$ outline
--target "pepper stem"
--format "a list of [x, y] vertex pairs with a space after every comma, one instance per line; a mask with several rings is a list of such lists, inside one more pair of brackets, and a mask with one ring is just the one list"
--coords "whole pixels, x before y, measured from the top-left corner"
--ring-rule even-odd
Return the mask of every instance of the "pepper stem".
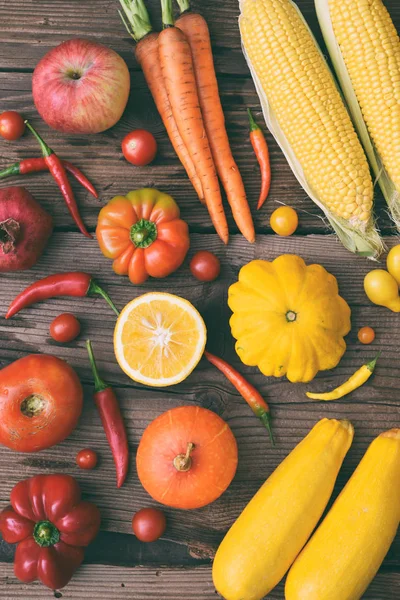
[[143, 0], [119, 0], [124, 12], [118, 11], [121, 18], [128, 32], [133, 38], [137, 42], [144, 38], [147, 34], [153, 31], [148, 12]]
[[174, 27], [174, 19], [172, 5], [172, 0], [161, 0], [162, 14], [162, 19], [163, 29], [169, 28], [170, 27]]
[[86, 345], [92, 370], [95, 388], [95, 393], [101, 392], [110, 387], [105, 381], [101, 379], [98, 371], [94, 354], [92, 347], [91, 341], [87, 339]]
[[260, 420], [266, 428], [268, 431], [272, 446], [275, 446], [275, 443], [271, 425], [271, 417], [269, 413], [265, 412], [264, 412], [260, 415], [259, 416]]
[[255, 121], [250, 108], [248, 108], [247, 111], [249, 119], [250, 131], [251, 132], [258, 130], [260, 130], [260, 128]]
[[20, 174], [20, 164], [19, 162], [11, 165], [5, 169], [1, 171], [0, 172], [0, 178], [5, 178], [11, 176], [15, 176]]
[[60, 533], [53, 523], [49, 521], [40, 521], [36, 523], [33, 532], [33, 537], [36, 543], [41, 547], [49, 547], [54, 545], [58, 543], [60, 539]]
[[147, 248], [156, 240], [157, 236], [157, 228], [155, 223], [151, 221], [145, 219], [141, 219], [130, 228], [130, 238], [132, 242], [136, 247], [143, 248]]
[[110, 297], [105, 290], [98, 285], [94, 279], [91, 279], [87, 295], [92, 294], [97, 294], [103, 297], [118, 317], [120, 313], [113, 302]]
[[178, 3], [181, 15], [186, 12], [189, 12], [191, 9], [190, 4], [190, 0], [177, 0], [177, 4]]
[[50, 155], [54, 154], [53, 150], [47, 145], [39, 134], [33, 127], [29, 122], [30, 121], [26, 120], [24, 122], [27, 127], [35, 137], [39, 143], [42, 151], [43, 157], [49, 157]]
[[185, 472], [189, 471], [192, 465], [192, 461], [191, 454], [195, 446], [192, 442], [188, 442], [187, 449], [185, 454], [179, 454], [174, 458], [173, 463], [174, 467], [180, 472]]
[[373, 360], [366, 364], [366, 367], [373, 373], [376, 366], [376, 364], [382, 352], [381, 350], [376, 357]]

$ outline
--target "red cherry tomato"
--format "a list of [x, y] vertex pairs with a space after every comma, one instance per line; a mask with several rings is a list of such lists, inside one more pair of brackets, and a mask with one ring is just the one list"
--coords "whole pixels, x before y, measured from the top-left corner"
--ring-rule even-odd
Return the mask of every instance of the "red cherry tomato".
[[7, 111], [0, 114], [0, 135], [5, 139], [9, 141], [14, 141], [20, 138], [23, 134], [25, 130], [25, 125], [23, 117], [19, 113], [15, 111]]
[[359, 341], [363, 344], [369, 344], [373, 342], [375, 338], [375, 332], [371, 327], [365, 326], [367, 327], [362, 327], [358, 332], [358, 337]]
[[98, 461], [98, 457], [96, 452], [90, 449], [81, 449], [76, 456], [76, 462], [78, 466], [82, 469], [89, 470], [94, 469], [96, 466]]
[[56, 317], [52, 322], [50, 326], [50, 334], [53, 339], [58, 342], [63, 343], [71, 342], [73, 340], [79, 335], [80, 331], [80, 324], [77, 318], [73, 315], [69, 313], [63, 313]]
[[160, 538], [163, 534], [166, 528], [166, 519], [165, 515], [161, 510], [154, 508], [143, 508], [134, 515], [132, 522], [132, 528], [134, 533], [139, 540], [145, 542], [153, 542]]
[[143, 166], [147, 165], [153, 161], [157, 152], [157, 143], [155, 137], [149, 132], [145, 130], [135, 130], [126, 135], [122, 142], [122, 151], [124, 156], [127, 161], [136, 166]]
[[208, 251], [199, 251], [192, 257], [190, 264], [190, 269], [193, 276], [201, 281], [212, 281], [216, 279], [220, 273], [220, 262], [217, 256]]

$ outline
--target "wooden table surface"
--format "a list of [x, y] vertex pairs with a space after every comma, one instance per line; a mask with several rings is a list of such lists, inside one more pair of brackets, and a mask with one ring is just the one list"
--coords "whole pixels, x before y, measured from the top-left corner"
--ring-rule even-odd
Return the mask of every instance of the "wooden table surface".
[[[100, 190], [100, 202], [74, 186], [85, 222], [93, 232], [99, 209], [114, 195], [145, 186], [155, 186], [174, 195], [191, 230], [191, 254], [200, 248], [212, 249], [222, 260], [222, 275], [214, 284], [203, 284], [191, 278], [187, 262], [174, 276], [135, 287], [113, 273], [110, 262], [101, 255], [96, 240], [89, 241], [77, 232], [58, 191], [47, 173], [13, 179], [12, 184], [26, 186], [53, 216], [56, 230], [42, 259], [31, 271], [0, 276], [0, 314], [4, 314], [11, 299], [28, 283], [56, 271], [85, 269], [104, 285], [119, 306], [148, 290], [162, 290], [179, 294], [192, 301], [205, 317], [209, 333], [209, 348], [239, 366], [268, 399], [273, 412], [277, 447], [272, 448], [265, 430], [226, 380], [204, 361], [185, 382], [170, 389], [149, 389], [134, 383], [123, 374], [114, 360], [112, 341], [114, 317], [102, 300], [54, 300], [26, 310], [9, 322], [0, 317], [0, 367], [30, 353], [49, 353], [64, 358], [77, 370], [85, 389], [85, 407], [79, 426], [63, 444], [37, 454], [19, 454], [0, 448], [0, 505], [4, 506], [16, 481], [39, 473], [62, 472], [76, 476], [87, 499], [97, 503], [102, 513], [102, 531], [88, 550], [84, 564], [66, 588], [53, 594], [57, 599], [213, 600], [217, 596], [211, 581], [211, 559], [221, 538], [263, 481], [321, 417], [350, 418], [356, 429], [354, 442], [339, 476], [335, 497], [343, 486], [374, 437], [386, 429], [400, 425], [399, 374], [400, 316], [369, 304], [363, 292], [363, 278], [373, 264], [347, 253], [325, 225], [320, 210], [308, 199], [291, 172], [280, 150], [267, 132], [272, 162], [273, 184], [266, 208], [254, 214], [258, 236], [254, 246], [243, 241], [230, 218], [231, 241], [225, 248], [211, 229], [209, 220], [174, 153], [132, 53], [133, 44], [117, 16], [118, 0], [0, 0], [0, 111], [14, 108], [30, 118], [58, 154], [80, 166]], [[338, 278], [340, 290], [352, 308], [352, 327], [345, 356], [336, 370], [318, 375], [315, 388], [330, 388], [346, 379], [356, 368], [382, 350], [376, 374], [369, 384], [337, 403], [321, 404], [306, 400], [304, 385], [262, 376], [259, 371], [241, 366], [235, 354], [228, 324], [227, 290], [243, 264], [254, 258], [272, 259], [282, 253], [298, 253], [308, 262], [319, 262]], [[163, 539], [150, 545], [140, 544], [131, 533], [131, 517], [137, 509], [154, 503], [140, 485], [134, 466], [135, 452], [144, 429], [159, 413], [181, 404], [195, 404], [212, 409], [229, 422], [239, 445], [239, 468], [231, 487], [217, 502], [200, 510], [186, 512], [167, 509], [168, 527]], [[59, 43], [77, 35], [107, 44], [122, 55], [130, 67], [132, 86], [128, 107], [121, 121], [110, 131], [94, 136], [67, 136], [50, 130], [38, 117], [31, 96], [31, 74], [40, 57]], [[233, 151], [243, 174], [251, 206], [255, 208], [260, 179], [258, 168], [248, 140], [246, 107], [251, 107], [262, 124], [257, 96], [240, 48], [237, 0], [196, 0], [194, 8], [202, 11], [210, 26], [222, 100]], [[91, 337], [103, 377], [116, 387], [128, 429], [132, 463], [127, 483], [117, 492], [113, 463], [92, 398], [92, 380], [84, 342]], [[120, 143], [125, 134], [138, 126], [152, 130], [160, 146], [155, 164], [138, 170], [122, 158]], [[0, 599], [52, 599], [53, 592], [36, 583], [26, 587], [15, 579], [12, 566], [13, 547], [0, 543]], [[400, 538], [399, 534], [366, 596], [370, 600], [400, 599]], [[50, 339], [48, 331], [52, 318], [64, 311], [74, 311], [84, 328], [77, 341], [60, 347]], [[297, 208], [301, 223], [296, 235], [286, 240], [270, 234], [269, 216], [281, 202]], [[0, 142], [0, 167], [28, 156], [40, 156], [35, 140], [27, 135], [18, 143]], [[81, 472], [73, 462], [80, 448], [91, 447], [100, 454], [100, 466], [92, 472]], [[377, 216], [388, 246], [399, 242], [387, 216], [382, 199], [377, 192]], [[375, 328], [377, 336], [373, 346], [363, 347], [357, 342], [357, 330], [365, 324]], [[299, 0], [298, 4], [319, 38], [312, 0]], [[397, 0], [386, 0], [396, 24], [400, 29], [400, 5]], [[148, 0], [155, 26], [160, 26], [159, 0]], [[283, 584], [268, 597], [283, 600]]]

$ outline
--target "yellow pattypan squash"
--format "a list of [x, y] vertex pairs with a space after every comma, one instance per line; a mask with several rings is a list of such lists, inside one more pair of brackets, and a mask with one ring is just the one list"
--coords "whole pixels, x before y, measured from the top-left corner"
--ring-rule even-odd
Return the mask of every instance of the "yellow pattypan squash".
[[294, 255], [282, 255], [271, 262], [255, 260], [242, 267], [239, 274], [239, 281], [229, 287], [228, 303], [233, 313], [230, 322], [233, 337], [237, 340], [236, 350], [243, 363], [250, 366], [258, 366], [263, 375], [279, 377], [286, 375], [291, 382], [307, 382], [313, 379], [319, 370], [333, 369], [338, 363], [346, 350], [346, 344], [343, 338], [350, 330], [350, 308], [338, 292], [337, 280], [319, 264], [307, 266], [301, 257]]

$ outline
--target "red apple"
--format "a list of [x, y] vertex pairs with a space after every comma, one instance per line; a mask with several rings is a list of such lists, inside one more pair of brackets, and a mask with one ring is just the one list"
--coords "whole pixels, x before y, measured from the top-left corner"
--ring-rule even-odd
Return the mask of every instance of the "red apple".
[[33, 96], [36, 107], [44, 121], [51, 127], [62, 132], [87, 134], [100, 132], [108, 129], [119, 121], [127, 104], [130, 86], [130, 75], [125, 61], [114, 51], [101, 44], [81, 39], [72, 39], [61, 44], [46, 54], [36, 66], [33, 76]]

